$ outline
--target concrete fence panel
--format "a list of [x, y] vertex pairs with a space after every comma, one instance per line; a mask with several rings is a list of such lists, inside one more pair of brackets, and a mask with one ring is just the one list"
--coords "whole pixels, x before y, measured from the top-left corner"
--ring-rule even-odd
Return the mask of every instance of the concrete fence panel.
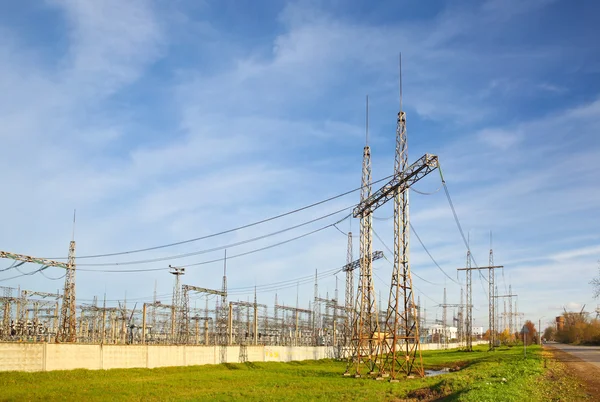
[[215, 360], [216, 355], [215, 352], [216, 346], [186, 346], [185, 352], [186, 364], [187, 366], [195, 365], [214, 364], [219, 362]]
[[44, 362], [45, 344], [27, 344], [5, 343], [0, 343], [0, 371], [44, 371]]
[[148, 347], [141, 345], [101, 345], [102, 355], [102, 369], [125, 368], [146, 368], [148, 363], [147, 360]]
[[60, 370], [85, 369], [102, 369], [102, 364], [101, 345], [57, 344], [46, 343], [45, 346], [46, 350], [45, 357], [45, 371]]

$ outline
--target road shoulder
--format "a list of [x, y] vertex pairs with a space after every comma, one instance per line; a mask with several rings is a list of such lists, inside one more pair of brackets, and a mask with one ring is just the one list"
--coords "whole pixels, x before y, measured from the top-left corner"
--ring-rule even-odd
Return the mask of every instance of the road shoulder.
[[[565, 351], [555, 348], [550, 345], [546, 345], [544, 348], [544, 352], [548, 353], [550, 358], [562, 365], [566, 374], [575, 377], [584, 388], [586, 396], [591, 400], [600, 400], [600, 368], [577, 357]], [[555, 371], [561, 371], [561, 368], [557, 367]], [[578, 398], [568, 400], [579, 400]], [[552, 372], [552, 368], [550, 368], [550, 372]]]

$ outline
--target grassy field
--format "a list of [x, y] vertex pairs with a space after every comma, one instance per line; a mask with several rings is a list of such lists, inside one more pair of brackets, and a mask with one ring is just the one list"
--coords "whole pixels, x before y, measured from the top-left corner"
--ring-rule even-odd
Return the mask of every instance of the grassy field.
[[[31, 373], [13, 372], [0, 372], [0, 400], [145, 400], [206, 400], [217, 401], [240, 400], [248, 401], [291, 400], [353, 401], [358, 400], [381, 401], [413, 399], [434, 399], [474, 401], [561, 400], [577, 400], [577, 385], [566, 380], [559, 390], [545, 372], [539, 347], [531, 347], [525, 360], [520, 347], [504, 348], [490, 354], [482, 347], [471, 353], [455, 351], [431, 351], [423, 353], [426, 369], [461, 366], [462, 370], [433, 377], [402, 380], [398, 383], [342, 377], [346, 363], [328, 360], [282, 363], [251, 363], [169, 368], [96, 371], [80, 370]], [[566, 390], [573, 398], [564, 398]]]

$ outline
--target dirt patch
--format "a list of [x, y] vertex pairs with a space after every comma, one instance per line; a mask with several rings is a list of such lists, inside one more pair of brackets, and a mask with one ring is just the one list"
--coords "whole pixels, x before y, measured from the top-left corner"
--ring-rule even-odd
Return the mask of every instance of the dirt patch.
[[583, 383], [587, 396], [593, 400], [600, 400], [600, 368], [597, 367], [577, 357], [558, 349], [552, 348], [551, 346], [544, 349], [552, 355], [552, 357], [563, 364], [568, 374], [572, 375], [578, 379]]

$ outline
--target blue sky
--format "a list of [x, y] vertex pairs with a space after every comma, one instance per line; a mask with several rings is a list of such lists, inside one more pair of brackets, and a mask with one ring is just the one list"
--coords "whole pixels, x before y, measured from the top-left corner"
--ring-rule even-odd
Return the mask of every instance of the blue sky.
[[[510, 282], [526, 318], [547, 320], [563, 310], [595, 307], [589, 282], [596, 273], [600, 254], [600, 135], [600, 57], [597, 21], [600, 6], [592, 1], [530, 1], [346, 2], [120, 1], [45, 1], [3, 2], [0, 8], [0, 174], [5, 190], [0, 202], [3, 226], [0, 249], [34, 256], [65, 257], [71, 235], [72, 210], [77, 208], [77, 255], [82, 256], [138, 249], [203, 236], [282, 213], [357, 187], [360, 183], [366, 93], [370, 95], [370, 142], [375, 180], [392, 174], [398, 94], [398, 53], [402, 51], [404, 101], [411, 162], [426, 152], [437, 154], [464, 230], [468, 232], [476, 263], [487, 264], [490, 229], [494, 234], [495, 262], [506, 267], [498, 282], [501, 293]], [[166, 270], [131, 273], [92, 272], [98, 270], [168, 268], [168, 264], [189, 266], [182, 282], [210, 288], [219, 287], [222, 264], [189, 265], [222, 257], [222, 251], [151, 263], [115, 266], [83, 265], [152, 259], [200, 251], [271, 233], [347, 207], [358, 201], [358, 192], [291, 216], [225, 235], [166, 249], [100, 259], [78, 259], [77, 296], [85, 303], [94, 296], [149, 300], [156, 280], [159, 295], [172, 292], [173, 279]], [[344, 265], [347, 239], [333, 227], [287, 244], [228, 261], [229, 284], [232, 289], [305, 277]], [[426, 196], [411, 192], [411, 221], [430, 252], [451, 277], [465, 264], [466, 252], [443, 191]], [[449, 302], [458, 303], [460, 288], [438, 271], [413, 235], [411, 246], [412, 271], [432, 283], [413, 278], [429, 317], [441, 318], [440, 301], [446, 284]], [[344, 212], [297, 229], [227, 250], [231, 256], [304, 234], [341, 219]], [[0, 273], [0, 285], [50, 291], [63, 287], [61, 282], [37, 274], [4, 280], [18, 274], [14, 269]], [[392, 246], [391, 205], [376, 211], [374, 229], [387, 245]], [[487, 325], [485, 281], [474, 281], [475, 325]], [[391, 266], [384, 260], [375, 263], [377, 292], [387, 298]], [[440, 187], [437, 173], [419, 183], [415, 189], [431, 193]], [[299, 284], [300, 301], [305, 307], [312, 295], [312, 282]], [[336, 278], [330, 274], [320, 281], [320, 292], [333, 294]], [[280, 288], [279, 299], [294, 305], [296, 288]], [[358, 234], [358, 221], [346, 219], [337, 227]], [[272, 304], [274, 291], [259, 293], [259, 302]], [[243, 300], [250, 296], [244, 288], [231, 296]], [[60, 269], [46, 270], [48, 277], [62, 276]], [[374, 249], [386, 249], [375, 237]], [[32, 272], [36, 266], [22, 266], [22, 272]], [[341, 296], [345, 278], [338, 276]]]

